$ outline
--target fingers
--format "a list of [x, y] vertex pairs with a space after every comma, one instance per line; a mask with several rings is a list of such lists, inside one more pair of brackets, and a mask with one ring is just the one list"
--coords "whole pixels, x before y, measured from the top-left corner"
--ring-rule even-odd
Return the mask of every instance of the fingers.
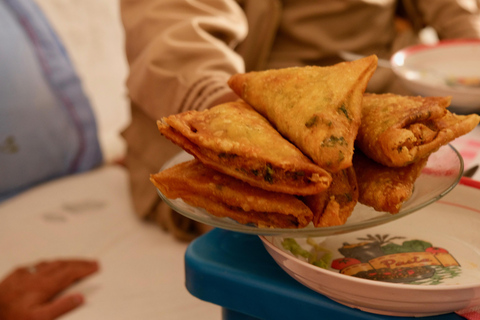
[[21, 289], [15, 291], [18, 295], [22, 295], [26, 300], [28, 298], [31, 303], [36, 303], [41, 304], [49, 301], [61, 292], [77, 281], [82, 279], [99, 270], [98, 262], [90, 260], [71, 259], [67, 260], [44, 261], [36, 264], [32, 267], [28, 267], [18, 268], [8, 279], [9, 281], [2, 286], [11, 285]]
[[83, 304], [84, 300], [83, 296], [79, 294], [72, 294], [65, 296], [61, 297], [47, 304], [41, 306], [35, 310], [34, 314], [33, 319], [38, 320], [53, 320]]
[[48, 262], [42, 262], [36, 265], [37, 273], [45, 276], [58, 277], [62, 274], [65, 273], [78, 277], [84, 277], [97, 271], [99, 267], [97, 261], [88, 260], [73, 259], [69, 260], [59, 260]]
[[33, 265], [21, 267], [16, 268], [12, 273], [24, 275], [40, 274], [42, 276], [46, 276], [58, 274], [59, 270], [63, 270], [67, 269], [70, 272], [90, 274], [98, 270], [98, 264], [96, 261], [83, 259], [68, 259], [70, 260], [65, 260], [43, 261]]
[[97, 261], [81, 260], [58, 260], [51, 262], [38, 264], [36, 276], [49, 280], [45, 283], [49, 288], [45, 288], [52, 296], [65, 289], [75, 282], [84, 278], [98, 271], [99, 267]]
[[63, 296], [58, 296], [61, 292], [73, 283], [97, 271], [99, 268], [97, 261], [83, 260], [58, 260], [54, 261], [46, 261], [38, 263], [34, 266], [17, 268], [4, 278], [0, 283], [0, 319], [14, 319], [53, 320], [77, 307], [82, 304], [84, 300], [82, 295], [78, 294], [71, 294]]

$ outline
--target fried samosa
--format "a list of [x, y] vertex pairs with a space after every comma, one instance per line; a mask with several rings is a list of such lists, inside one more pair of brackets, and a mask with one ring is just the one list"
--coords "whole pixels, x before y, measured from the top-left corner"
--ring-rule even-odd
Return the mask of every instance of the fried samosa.
[[242, 100], [226, 103], [204, 111], [189, 111], [164, 118], [157, 123], [161, 133], [169, 139], [200, 160], [205, 165], [255, 186], [266, 190], [284, 193], [300, 195], [316, 194], [328, 188], [331, 178], [329, 173], [314, 163], [297, 148], [277, 132], [267, 120]]
[[233, 91], [260, 113], [268, 119], [279, 132], [293, 143], [316, 163], [330, 172], [336, 172], [351, 166], [355, 138], [361, 121], [361, 108], [362, 98], [368, 82], [376, 69], [378, 59], [374, 55], [351, 62], [343, 62], [329, 67], [310, 66], [261, 71], [233, 75], [228, 82]]
[[314, 216], [313, 223], [315, 227], [322, 227], [337, 226], [345, 224], [353, 211], [357, 203], [359, 194], [356, 176], [353, 167], [349, 167], [336, 173], [332, 174], [332, 181], [328, 190], [316, 195], [306, 196], [301, 198], [304, 203], [312, 210]]
[[360, 151], [356, 150], [353, 159], [353, 164], [357, 177], [360, 203], [373, 208], [377, 211], [394, 214], [399, 212], [404, 202], [408, 200], [412, 195], [415, 182], [420, 175], [428, 160], [428, 157], [423, 158], [412, 164], [402, 167], [388, 167], [378, 163], [370, 159]]
[[312, 221], [313, 215], [309, 208], [295, 196], [281, 193], [272, 192], [257, 188], [230, 176], [223, 174], [204, 165], [196, 159], [173, 166], [150, 176], [151, 182], [168, 198], [173, 199], [180, 198], [185, 202], [193, 206], [203, 208], [212, 215], [231, 218], [242, 224], [254, 224], [262, 228], [302, 228]]
[[451, 100], [451, 97], [421, 97], [401, 96], [393, 94], [365, 94], [363, 99], [362, 120], [357, 136], [356, 145], [361, 150], [370, 158], [386, 166], [398, 167], [407, 165], [426, 157], [454, 139], [471, 131], [478, 125], [480, 118], [477, 114], [465, 115], [457, 115], [447, 110]]

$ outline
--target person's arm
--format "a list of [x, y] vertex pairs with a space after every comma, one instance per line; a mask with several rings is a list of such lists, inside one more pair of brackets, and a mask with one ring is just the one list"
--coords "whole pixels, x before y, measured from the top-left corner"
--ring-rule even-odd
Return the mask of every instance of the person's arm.
[[421, 19], [422, 23], [435, 29], [440, 39], [478, 38], [480, 38], [480, 0], [437, 0], [433, 1], [429, 0], [425, 0], [415, 1], [405, 0], [407, 11], [410, 7], [410, 11], [417, 11], [414, 15]]
[[205, 1], [201, 0], [121, 0], [121, 12], [126, 38], [126, 51], [130, 72], [127, 82], [130, 99], [153, 119], [191, 109], [203, 109], [223, 100], [229, 100], [234, 97], [227, 85], [227, 80], [232, 74], [245, 71], [243, 61], [239, 55], [234, 52], [233, 48], [247, 36], [247, 22], [242, 10], [234, 0]]

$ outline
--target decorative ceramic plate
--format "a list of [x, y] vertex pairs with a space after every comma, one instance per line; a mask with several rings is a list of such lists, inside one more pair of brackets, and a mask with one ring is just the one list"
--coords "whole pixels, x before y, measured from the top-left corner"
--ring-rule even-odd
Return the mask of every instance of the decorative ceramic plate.
[[442, 41], [434, 45], [417, 45], [406, 48], [395, 53], [391, 59], [392, 69], [402, 80], [406, 87], [415, 93], [424, 96], [452, 96], [452, 110], [460, 112], [474, 112], [480, 110], [480, 40], [454, 40]]
[[461, 309], [480, 305], [480, 196], [480, 190], [469, 187], [459, 186], [447, 197], [405, 218], [380, 226], [347, 234], [321, 238], [317, 237], [293, 238], [282, 236], [264, 236], [260, 237], [269, 253], [287, 273], [304, 285], [342, 304], [369, 312], [386, 315], [419, 317], [453, 312]]
[[[263, 228], [259, 228], [253, 225], [243, 225], [229, 218], [221, 218], [210, 214], [202, 208], [190, 206], [180, 199], [169, 199], [157, 190], [161, 198], [173, 209], [183, 215], [194, 220], [216, 227], [239, 232], [261, 235], [287, 235], [300, 237], [305, 236], [324, 236], [345, 233], [363, 229], [393, 221], [406, 216], [436, 201], [452, 190], [459, 181], [463, 172], [463, 160], [457, 151], [449, 145], [441, 148], [435, 153], [431, 155], [425, 168], [415, 184], [413, 195], [402, 207], [399, 213], [394, 215], [383, 212], [378, 212], [369, 207], [358, 204], [344, 226], [339, 226], [316, 228], [311, 225], [301, 229]], [[164, 165], [161, 171], [176, 164], [192, 159], [191, 155], [181, 152]]]

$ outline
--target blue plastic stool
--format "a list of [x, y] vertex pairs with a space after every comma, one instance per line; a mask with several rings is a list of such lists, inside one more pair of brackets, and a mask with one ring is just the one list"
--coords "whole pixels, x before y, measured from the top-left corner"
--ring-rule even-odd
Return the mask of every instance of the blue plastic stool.
[[[375, 320], [380, 319], [403, 320], [410, 320], [418, 318], [385, 316], [369, 313], [342, 305], [306, 287], [295, 280], [279, 267], [263, 246], [261, 240], [256, 236], [227, 231], [218, 229], [214, 229], [191, 243], [187, 249], [185, 257], [186, 287], [191, 294], [200, 299], [213, 303], [222, 307], [223, 320], [305, 320], [320, 319], [324, 320], [353, 319], [362, 319]], [[421, 318], [423, 320], [458, 320], [465, 319], [453, 313]]]

